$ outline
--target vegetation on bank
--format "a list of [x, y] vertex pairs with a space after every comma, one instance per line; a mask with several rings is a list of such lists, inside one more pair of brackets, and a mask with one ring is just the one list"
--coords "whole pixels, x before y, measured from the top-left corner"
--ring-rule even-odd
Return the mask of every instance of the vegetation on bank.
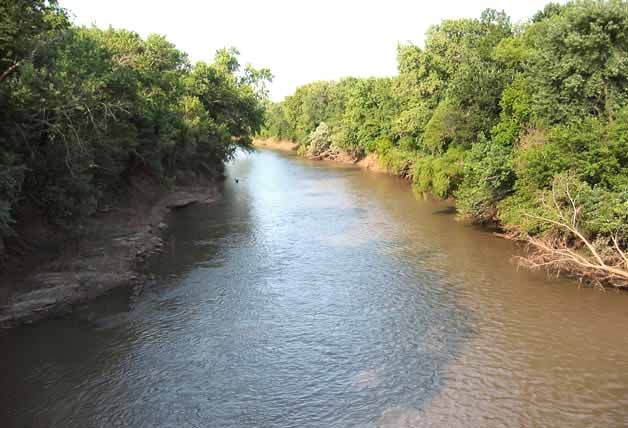
[[0, 2], [0, 243], [16, 234], [23, 211], [36, 212], [52, 225], [64, 227], [73, 226], [97, 210], [113, 193], [127, 185], [129, 177], [141, 171], [165, 182], [172, 180], [182, 170], [211, 175], [220, 173], [224, 161], [232, 157], [237, 147], [250, 147], [252, 136], [260, 130], [264, 117], [265, 83], [272, 78], [268, 70], [239, 66], [236, 49], [224, 49], [217, 52], [213, 63], [198, 62], [192, 65], [186, 55], [162, 36], [152, 34], [143, 40], [138, 34], [126, 30], [73, 27], [66, 12], [53, 0], [10, 0]]
[[410, 178], [418, 192], [429, 192], [441, 198], [455, 197], [460, 213], [481, 222], [495, 221], [539, 250], [526, 261], [532, 266], [573, 273], [599, 284], [628, 285], [628, 66], [628, 2], [617, 0], [576, 0], [563, 5], [550, 3], [525, 24], [513, 24], [505, 13], [487, 9], [479, 19], [446, 20], [428, 30], [424, 47], [405, 45], [398, 46], [398, 75], [393, 78], [346, 78], [339, 81], [322, 81], [304, 85], [282, 102], [267, 107], [267, 123], [261, 135], [298, 141], [301, 151], [315, 155], [342, 150], [360, 157], [373, 152], [391, 172]]

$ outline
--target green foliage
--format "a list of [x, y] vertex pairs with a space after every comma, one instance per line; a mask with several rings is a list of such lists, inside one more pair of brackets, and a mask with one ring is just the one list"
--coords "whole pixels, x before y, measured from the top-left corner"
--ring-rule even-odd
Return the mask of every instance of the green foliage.
[[19, 164], [9, 153], [0, 154], [0, 236], [13, 235], [12, 226], [14, 222], [12, 215], [11, 208], [18, 200], [21, 188], [24, 178], [25, 167]]
[[265, 119], [263, 127], [259, 135], [265, 138], [276, 137], [274, 138], [289, 140], [293, 138], [291, 131], [292, 129], [290, 123], [286, 117], [284, 105], [279, 103], [266, 102]]
[[389, 172], [396, 175], [405, 177], [412, 178], [413, 168], [416, 161], [416, 152], [412, 146], [411, 141], [400, 141], [399, 146], [394, 146], [389, 138], [384, 137], [379, 139], [375, 143], [375, 152], [381, 165]]
[[239, 66], [236, 49], [218, 51], [214, 63], [190, 65], [186, 55], [162, 36], [151, 35], [143, 39], [133, 32], [122, 30], [73, 27], [55, 1], [28, 1], [16, 0], [0, 4], [0, 181], [0, 238], [12, 233], [15, 209], [22, 204], [37, 208], [54, 224], [70, 226], [94, 212], [105, 195], [119, 189], [131, 175], [141, 170], [166, 180], [184, 169], [213, 174], [220, 169], [223, 161], [232, 157], [237, 147], [250, 147], [253, 135], [260, 131], [264, 119], [265, 83], [271, 77], [269, 71]]
[[480, 220], [493, 220], [496, 213], [496, 203], [512, 193], [515, 180], [515, 174], [511, 147], [499, 144], [494, 141], [484, 141], [476, 144], [466, 153], [464, 169], [464, 178], [460, 188], [456, 193], [457, 205], [460, 212]]
[[567, 170], [571, 166], [570, 158], [563, 152], [557, 144], [552, 143], [541, 140], [540, 142], [534, 142], [526, 147], [520, 147], [516, 150], [515, 157], [515, 168], [517, 175], [517, 181], [516, 185], [519, 191], [532, 191], [538, 189], [545, 189], [550, 187], [554, 176]]
[[589, 233], [601, 236], [616, 236], [619, 241], [624, 243], [628, 241], [628, 186], [624, 184], [612, 190], [607, 190], [600, 187], [594, 187], [591, 191], [587, 198], [584, 210], [586, 215], [584, 224], [589, 228]]
[[628, 241], [628, 186], [621, 186], [612, 190], [608, 190], [600, 186], [591, 186], [569, 173], [555, 175], [550, 189], [535, 191], [534, 196], [521, 193], [515, 194], [500, 203], [500, 218], [507, 224], [533, 234], [566, 234], [565, 229], [548, 222], [544, 219], [570, 224], [574, 215], [574, 207], [577, 211], [578, 227], [586, 236], [595, 239], [607, 239], [614, 236], [620, 243]]
[[460, 146], [451, 146], [443, 156], [438, 156], [430, 155], [419, 157], [414, 165], [413, 182], [415, 190], [419, 192], [430, 192], [441, 198], [447, 198], [453, 196], [463, 180], [465, 150]]
[[612, 118], [616, 111], [628, 101], [628, 3], [620, 0], [599, 1], [584, 0], [570, 3], [550, 13], [531, 27], [529, 41], [532, 51], [526, 67], [537, 115], [552, 123], [558, 123], [574, 117], [592, 115]]
[[331, 136], [331, 132], [329, 128], [325, 122], [321, 122], [318, 126], [308, 137], [307, 144], [308, 144], [309, 152], [313, 155], [318, 155], [328, 150], [330, 146], [332, 141]]
[[461, 123], [457, 109], [446, 101], [442, 101], [434, 111], [429, 121], [426, 126], [421, 142], [421, 146], [427, 153], [434, 154], [443, 154], [451, 143], [455, 142], [457, 136], [462, 133], [456, 128]]
[[374, 151], [374, 143], [378, 138], [391, 135], [391, 122], [397, 111], [396, 103], [391, 91], [392, 85], [392, 80], [383, 78], [372, 78], [357, 81], [349, 89], [342, 122], [342, 127], [348, 137], [346, 141], [341, 142], [340, 146], [350, 148], [362, 148], [369, 152]]
[[504, 145], [513, 145], [532, 124], [531, 99], [531, 92], [527, 81], [519, 74], [509, 85], [505, 87], [502, 93], [500, 103], [500, 120], [491, 130], [492, 137], [498, 143]]
[[322, 121], [329, 125], [334, 145], [349, 151], [375, 152], [385, 168], [396, 174], [412, 178], [416, 191], [429, 192], [443, 198], [456, 196], [459, 212], [481, 221], [497, 220], [507, 227], [513, 227], [533, 233], [556, 232], [533, 215], [554, 219], [558, 214], [548, 201], [554, 193], [561, 208], [567, 208], [565, 195], [569, 186], [582, 206], [581, 227], [592, 239], [607, 239], [617, 233], [626, 246], [626, 191], [628, 181], [628, 3], [621, 0], [575, 0], [564, 4], [549, 4], [528, 22], [513, 27], [505, 13], [489, 9], [477, 19], [446, 20], [428, 29], [424, 47], [409, 44], [397, 46], [398, 74], [394, 79], [344, 79], [338, 82], [319, 82], [301, 87], [283, 102], [267, 111], [273, 133], [307, 144], [307, 137]]
[[557, 3], [552, 3], [547, 4], [542, 11], [537, 12], [532, 18], [532, 22], [539, 22], [546, 19], [551, 18], [560, 14], [564, 7]]

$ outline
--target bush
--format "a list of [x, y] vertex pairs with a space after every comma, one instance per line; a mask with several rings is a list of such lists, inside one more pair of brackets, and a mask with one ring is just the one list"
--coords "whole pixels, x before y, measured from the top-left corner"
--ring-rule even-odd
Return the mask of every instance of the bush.
[[315, 131], [311, 132], [308, 137], [307, 142], [308, 152], [312, 155], [317, 156], [329, 149], [332, 141], [331, 134], [329, 127], [322, 121], [318, 126]]
[[380, 164], [389, 172], [396, 175], [405, 177], [412, 178], [412, 172], [414, 164], [416, 160], [416, 152], [408, 148], [408, 145], [400, 145], [397, 147], [393, 146], [389, 138], [381, 138], [376, 141], [374, 152], [377, 154]]
[[486, 141], [474, 145], [466, 154], [464, 169], [464, 178], [459, 190], [455, 193], [458, 208], [461, 213], [483, 221], [493, 220], [496, 213], [496, 204], [513, 192], [513, 186], [516, 178], [513, 163], [512, 148], [492, 141]]
[[16, 208], [21, 203], [37, 206], [52, 224], [71, 227], [95, 211], [104, 195], [116, 191], [139, 169], [167, 182], [179, 170], [186, 169], [213, 174], [234, 154], [237, 147], [250, 147], [252, 136], [260, 131], [264, 115], [264, 82], [271, 78], [268, 70], [239, 67], [236, 49], [217, 51], [214, 63], [190, 64], [186, 54], [178, 50], [162, 36], [151, 35], [144, 39], [134, 33], [123, 30], [72, 27], [57, 2], [21, 1], [6, 7], [0, 6], [0, 182], [0, 238], [11, 234]]
[[419, 192], [430, 192], [441, 198], [447, 198], [452, 196], [457, 190], [463, 178], [464, 168], [464, 149], [459, 146], [452, 146], [447, 151], [444, 156], [435, 156], [431, 155], [420, 157], [416, 161], [413, 174], [415, 190]]
[[347, 151], [376, 152], [383, 166], [392, 173], [412, 177], [414, 189], [443, 198], [455, 197], [460, 213], [481, 221], [498, 219], [503, 226], [535, 235], [554, 231], [547, 223], [534, 218], [554, 215], [548, 205], [552, 190], [562, 192], [559, 203], [564, 204], [566, 187], [576, 192], [581, 208], [582, 227], [590, 236], [608, 240], [612, 234], [620, 235], [625, 246], [625, 193], [628, 179], [628, 3], [616, 0], [578, 0], [559, 5], [549, 5], [526, 23], [514, 26], [503, 12], [488, 9], [477, 19], [446, 20], [428, 30], [424, 46], [402, 45], [398, 47], [398, 75], [393, 79], [344, 79], [338, 82], [319, 82], [303, 86], [280, 104], [284, 116], [271, 112], [279, 121], [274, 127], [288, 126], [301, 143], [317, 124], [323, 121], [329, 125], [333, 145]]

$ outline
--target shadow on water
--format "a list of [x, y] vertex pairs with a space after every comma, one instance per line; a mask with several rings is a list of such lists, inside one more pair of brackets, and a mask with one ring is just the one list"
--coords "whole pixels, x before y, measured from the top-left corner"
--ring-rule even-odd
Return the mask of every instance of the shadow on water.
[[455, 222], [447, 203], [416, 200], [403, 181], [338, 165], [312, 162], [267, 151], [243, 156], [231, 165], [218, 202], [178, 211], [170, 220], [165, 252], [147, 265], [157, 282], [136, 299], [122, 290], [78, 311], [74, 316], [12, 331], [2, 337], [4, 371], [0, 376], [0, 422], [7, 427], [213, 426], [226, 427], [369, 427], [549, 425], [590, 426], [592, 421], [614, 426], [626, 421], [628, 401], [628, 341], [620, 330], [607, 327], [628, 322], [621, 297], [576, 288], [568, 281], [549, 282], [543, 274], [518, 271], [510, 260], [518, 250], [512, 243], [494, 238], [490, 233]]
[[441, 215], [450, 216], [454, 215], [458, 212], [457, 211], [455, 206], [449, 206], [442, 209], [438, 209], [433, 212], [433, 215]]

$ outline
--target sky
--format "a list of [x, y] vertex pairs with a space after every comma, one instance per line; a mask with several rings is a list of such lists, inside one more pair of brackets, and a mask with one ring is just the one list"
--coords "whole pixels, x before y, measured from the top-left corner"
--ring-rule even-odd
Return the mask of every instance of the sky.
[[428, 1], [394, 0], [312, 0], [308, 1], [254, 0], [229, 0], [213, 1], [191, 0], [60, 0], [60, 4], [71, 12], [76, 24], [130, 29], [144, 36], [153, 33], [163, 34], [180, 49], [188, 53], [193, 62], [200, 60], [211, 61], [217, 48], [234, 46], [241, 52], [240, 63], [270, 68], [275, 77], [270, 87], [270, 97], [277, 102], [295, 90], [297, 86], [316, 80], [330, 80], [345, 77], [392, 76], [396, 74], [396, 47], [398, 43], [411, 42], [422, 46], [426, 30], [443, 19], [467, 17], [477, 18], [485, 8], [503, 9], [510, 15], [513, 22], [524, 20], [542, 8], [549, 0], [433, 0]]

